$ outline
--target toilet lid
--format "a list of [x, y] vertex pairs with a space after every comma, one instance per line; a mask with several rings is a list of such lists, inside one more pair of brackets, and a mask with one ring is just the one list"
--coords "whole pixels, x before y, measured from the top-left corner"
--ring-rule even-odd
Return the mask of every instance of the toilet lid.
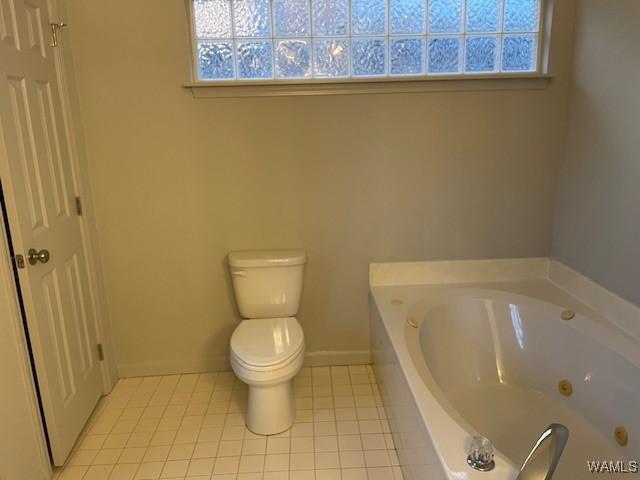
[[245, 364], [260, 367], [264, 367], [282, 363], [302, 349], [304, 342], [303, 330], [296, 319], [292, 317], [286, 318], [276, 318], [243, 320], [235, 330], [231, 338], [231, 352]]

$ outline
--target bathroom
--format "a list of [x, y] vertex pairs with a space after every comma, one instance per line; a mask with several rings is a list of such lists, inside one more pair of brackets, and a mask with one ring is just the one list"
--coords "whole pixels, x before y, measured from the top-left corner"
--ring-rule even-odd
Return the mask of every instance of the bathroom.
[[[423, 41], [422, 73], [395, 75], [386, 56], [385, 74], [327, 77], [280, 78], [276, 55], [270, 79], [210, 78], [211, 71], [200, 70], [196, 11], [259, 0], [88, 1], [84, 0], [0, 0], [0, 174], [3, 214], [0, 272], [0, 359], [3, 387], [0, 397], [0, 476], [1, 480], [193, 478], [224, 480], [381, 480], [514, 478], [538, 436], [553, 420], [542, 419], [522, 440], [528, 450], [511, 458], [492, 429], [483, 430], [452, 394], [447, 409], [424, 404], [430, 392], [416, 393], [415, 350], [388, 326], [399, 308], [402, 328], [413, 318], [422, 333], [429, 331], [426, 299], [434, 283], [478, 284], [521, 285], [506, 304], [534, 305], [525, 296], [576, 314], [568, 321], [539, 315], [551, 339], [562, 328], [582, 328], [582, 317], [599, 319], [562, 361], [591, 356], [596, 370], [618, 364], [611, 351], [626, 355], [626, 364], [640, 368], [639, 141], [640, 98], [635, 90], [640, 81], [640, 4], [635, 0], [405, 0], [422, 7], [422, 32], [399, 35]], [[282, 317], [295, 317], [304, 338], [300, 370], [292, 381], [296, 417], [292, 429], [265, 436], [247, 428], [249, 387], [233, 375], [229, 342], [243, 320], [230, 264], [231, 252], [284, 251], [304, 253], [300, 303]], [[595, 460], [640, 460], [638, 413], [628, 406], [640, 401], [640, 387], [628, 367], [605, 370], [621, 397], [583, 395], [586, 376], [549, 365], [549, 392], [534, 381], [531, 390], [576, 403], [574, 410], [594, 424], [606, 446]], [[464, 51], [472, 5], [492, 4], [500, 25], [489, 38], [502, 38], [508, 8], [537, 8], [535, 49], [523, 71], [510, 70], [499, 60], [491, 71], [467, 71]], [[458, 363], [431, 350], [429, 373], [438, 388], [487, 360], [473, 355], [488, 331], [468, 327], [478, 337], [469, 341], [451, 320]], [[75, 335], [46, 306], [60, 283], [63, 292], [75, 274], [75, 316], [84, 318], [85, 346], [62, 360], [55, 344]], [[462, 39], [454, 71], [432, 74], [428, 44], [438, 38]], [[472, 436], [484, 435], [496, 445], [495, 470], [480, 473], [466, 463]], [[47, 226], [71, 218], [77, 256], [55, 276], [46, 275], [73, 241], [47, 236]], [[301, 36], [317, 42], [313, 12], [318, 4], [342, 4], [341, 0], [270, 0], [267, 11], [289, 4], [308, 4], [310, 30]], [[511, 332], [519, 352], [514, 316], [493, 293], [495, 324]], [[339, 41], [350, 41], [357, 11], [371, 12], [381, 0], [349, 0], [352, 30], [336, 34]], [[452, 31], [438, 31], [428, 20], [439, 9], [460, 19]], [[82, 383], [94, 393], [81, 399], [82, 415], [54, 396], [70, 399]], [[459, 307], [439, 310], [441, 320], [476, 311], [477, 304], [462, 299]], [[602, 324], [612, 333], [602, 351], [587, 346]], [[556, 478], [589, 478], [586, 465], [563, 476], [563, 455]], [[399, 423], [395, 400], [421, 418]], [[504, 361], [529, 368], [529, 357], [511, 357], [505, 342]], [[187, 433], [204, 435], [178, 440], [179, 421], [193, 422]], [[394, 36], [386, 31], [359, 35], [392, 44]], [[245, 428], [239, 438], [221, 438], [226, 425]], [[384, 0], [383, 12], [391, 32], [394, 0]], [[522, 314], [523, 341], [538, 334]], [[400, 430], [409, 423], [422, 423], [414, 438]], [[413, 390], [388, 390], [389, 376]], [[569, 424], [568, 453], [579, 436]], [[456, 409], [465, 422], [449, 422], [448, 411]], [[240, 77], [239, 58], [233, 57], [232, 77]], [[75, 367], [92, 365], [90, 381]], [[391, 343], [396, 357], [376, 350]], [[267, 33], [265, 44], [276, 44], [277, 34]], [[440, 372], [441, 358], [453, 368]]]

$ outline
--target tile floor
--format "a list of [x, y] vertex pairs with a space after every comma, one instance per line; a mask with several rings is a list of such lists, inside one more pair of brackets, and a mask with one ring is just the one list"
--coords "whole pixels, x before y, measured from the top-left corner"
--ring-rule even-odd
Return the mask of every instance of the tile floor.
[[57, 480], [211, 479], [216, 480], [402, 480], [398, 460], [371, 367], [363, 366], [304, 368], [294, 380], [297, 413], [296, 422], [289, 431], [269, 437], [256, 435], [245, 428], [244, 418], [246, 407], [247, 387], [230, 372], [121, 379], [112, 393], [101, 400], [64, 468], [57, 472]]

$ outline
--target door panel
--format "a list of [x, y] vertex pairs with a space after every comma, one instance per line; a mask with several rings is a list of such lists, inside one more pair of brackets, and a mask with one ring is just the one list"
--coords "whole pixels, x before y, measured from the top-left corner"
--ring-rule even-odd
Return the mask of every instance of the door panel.
[[25, 195], [29, 210], [31, 222], [31, 228], [34, 233], [39, 233], [48, 228], [48, 224], [46, 216], [47, 212], [45, 201], [45, 196], [42, 186], [40, 165], [36, 149], [36, 144], [28, 101], [27, 82], [25, 78], [11, 76], [7, 78], [13, 117], [15, 126], [17, 146], [19, 153], [20, 164], [25, 185]]
[[56, 69], [55, 52], [49, 44], [49, 27], [51, 7], [46, 0], [0, 0], [0, 172], [7, 177], [7, 205], [16, 253], [26, 255], [30, 248], [50, 250], [50, 260], [46, 263], [38, 263], [19, 270], [20, 280], [50, 443], [55, 465], [62, 465], [102, 392], [102, 377], [97, 349], [97, 337], [91, 304], [85, 245], [79, 217], [71, 207], [75, 202], [76, 191], [66, 127], [62, 113], [62, 101]]
[[72, 319], [72, 323], [78, 327], [74, 330], [75, 336], [74, 341], [76, 342], [79, 355], [80, 365], [78, 365], [79, 372], [83, 378], [90, 374], [95, 365], [95, 340], [91, 338], [90, 329], [87, 323], [87, 316], [85, 307], [80, 268], [77, 255], [73, 254], [65, 263], [65, 272], [71, 307]]
[[64, 176], [64, 158], [68, 158], [68, 152], [63, 156], [57, 133], [58, 127], [55, 116], [53, 98], [51, 92], [51, 85], [47, 82], [36, 82], [36, 87], [38, 98], [39, 115], [42, 123], [40, 127], [43, 132], [48, 166], [51, 173], [51, 180], [53, 192], [54, 206], [54, 213], [59, 218], [70, 215], [69, 204], [69, 197]]
[[17, 24], [15, 21], [15, 8], [13, 0], [0, 0], [0, 41], [15, 49], [19, 49], [17, 29]]

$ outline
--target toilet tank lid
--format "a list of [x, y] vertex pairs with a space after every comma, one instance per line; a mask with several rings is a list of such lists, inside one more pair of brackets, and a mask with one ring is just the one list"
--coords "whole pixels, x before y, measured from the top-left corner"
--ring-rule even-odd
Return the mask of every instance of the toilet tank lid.
[[306, 263], [306, 251], [299, 249], [291, 249], [287, 250], [265, 250], [237, 251], [229, 253], [228, 258], [230, 267], [270, 267], [298, 265]]

